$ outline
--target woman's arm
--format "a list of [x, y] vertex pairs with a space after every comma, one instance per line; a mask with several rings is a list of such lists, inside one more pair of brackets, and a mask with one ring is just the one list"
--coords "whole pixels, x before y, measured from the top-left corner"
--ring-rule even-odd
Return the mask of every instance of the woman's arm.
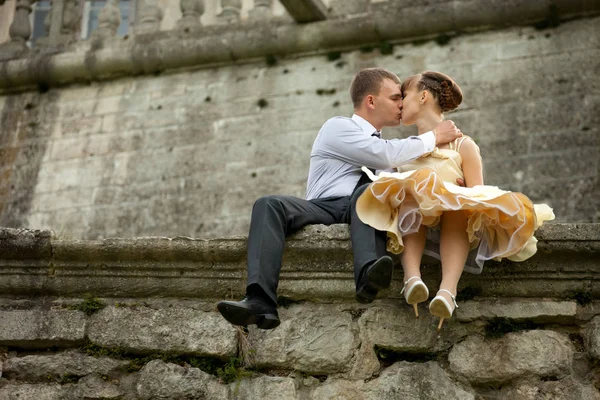
[[478, 185], [483, 185], [483, 177], [482, 162], [478, 147], [474, 141], [468, 137], [462, 142], [459, 152], [462, 159], [462, 169], [464, 174], [466, 187], [472, 187]]

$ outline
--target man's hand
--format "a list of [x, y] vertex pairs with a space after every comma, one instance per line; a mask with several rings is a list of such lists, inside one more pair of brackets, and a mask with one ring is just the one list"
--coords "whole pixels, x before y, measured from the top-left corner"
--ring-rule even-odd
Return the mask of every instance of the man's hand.
[[457, 177], [456, 182], [458, 186], [465, 187], [466, 185], [465, 180], [460, 178], [458, 178]]
[[453, 121], [449, 120], [446, 120], [441, 122], [434, 128], [434, 132], [436, 137], [436, 145], [440, 145], [448, 143], [453, 141], [457, 138], [462, 136], [461, 132], [455, 125]]

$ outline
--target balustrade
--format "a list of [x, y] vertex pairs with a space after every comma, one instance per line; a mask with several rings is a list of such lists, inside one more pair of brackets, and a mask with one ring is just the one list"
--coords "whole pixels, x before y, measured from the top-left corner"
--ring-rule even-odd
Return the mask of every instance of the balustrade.
[[[46, 1], [37, 10], [33, 6], [36, 0], [15, 0], [15, 10], [12, 22], [8, 28], [9, 40], [0, 45], [0, 61], [20, 57], [28, 52], [30, 47], [54, 47], [67, 45], [80, 37], [104, 40], [127, 34], [139, 35], [156, 32], [162, 29], [181, 29], [187, 31], [198, 29], [205, 25], [214, 25], [266, 22], [274, 17], [274, 0], [179, 0], [180, 17], [171, 9], [163, 10], [157, 0], [131, 0], [127, 1], [107, 0], [99, 12], [98, 2], [93, 3], [88, 0], [53, 0], [49, 9]], [[290, 10], [290, 15], [299, 21], [295, 14], [299, 3], [308, 4], [318, 3], [322, 0], [294, 0], [295, 7], [288, 6], [289, 1], [277, 0]], [[36, 36], [32, 39], [33, 28], [30, 21], [36, 17]], [[129, 25], [125, 24], [119, 28], [123, 20], [131, 17]], [[0, 5], [11, 7], [10, 2], [0, 0]], [[92, 23], [92, 15], [97, 15], [97, 25]], [[128, 15], [121, 15], [128, 7], [132, 7]], [[166, 10], [169, 20], [163, 21]], [[47, 12], [42, 28], [41, 20]], [[31, 19], [32, 9], [35, 14]], [[279, 5], [279, 13], [283, 9]], [[209, 15], [204, 14], [208, 9]]]

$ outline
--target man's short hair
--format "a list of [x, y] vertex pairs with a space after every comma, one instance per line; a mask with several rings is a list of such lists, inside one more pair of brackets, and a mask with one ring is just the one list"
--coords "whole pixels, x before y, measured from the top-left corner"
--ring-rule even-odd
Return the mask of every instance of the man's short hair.
[[386, 69], [382, 68], [366, 68], [358, 72], [353, 79], [350, 88], [350, 95], [354, 108], [358, 108], [366, 95], [377, 95], [379, 92], [384, 79], [389, 79], [400, 85], [401, 82], [397, 75]]

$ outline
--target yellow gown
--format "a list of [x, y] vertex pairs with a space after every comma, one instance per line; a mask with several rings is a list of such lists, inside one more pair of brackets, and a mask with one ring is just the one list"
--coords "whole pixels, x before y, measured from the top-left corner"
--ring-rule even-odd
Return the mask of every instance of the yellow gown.
[[464, 178], [459, 151], [466, 135], [449, 144], [449, 149], [438, 149], [404, 165], [396, 173], [382, 172], [377, 176], [364, 167], [372, 182], [357, 201], [357, 212], [360, 220], [376, 229], [388, 232], [387, 251], [398, 254], [404, 250], [402, 236], [417, 232], [420, 226], [435, 227], [439, 223], [441, 214], [445, 211], [463, 210], [467, 217], [467, 231], [471, 249], [476, 249], [475, 262], [479, 271], [469, 271], [475, 273], [480, 272], [485, 260], [507, 258], [513, 261], [522, 261], [534, 255], [537, 249], [534, 231], [544, 222], [555, 218], [552, 210], [547, 204], [533, 204], [529, 198], [522, 193], [505, 191], [494, 186], [480, 185], [469, 188], [456, 185], [456, 178]]

